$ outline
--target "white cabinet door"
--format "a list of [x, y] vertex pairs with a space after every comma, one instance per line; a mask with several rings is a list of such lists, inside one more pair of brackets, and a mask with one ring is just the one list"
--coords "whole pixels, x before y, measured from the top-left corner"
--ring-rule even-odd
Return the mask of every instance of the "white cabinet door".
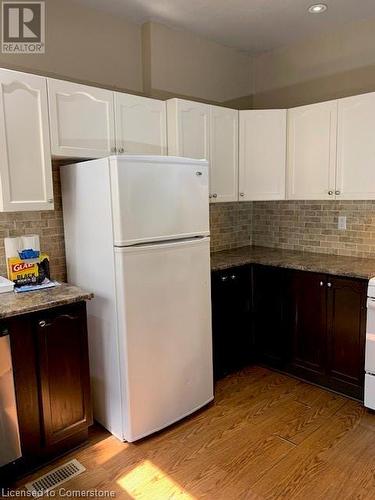
[[116, 147], [119, 152], [139, 154], [162, 155], [167, 155], [166, 132], [166, 102], [139, 96], [116, 92], [115, 97], [116, 139]]
[[229, 202], [238, 200], [238, 111], [218, 106], [210, 106], [210, 198], [212, 202]]
[[286, 110], [251, 110], [249, 111], [240, 111], [239, 174], [239, 184], [240, 200], [280, 200], [285, 199], [286, 155]]
[[167, 101], [167, 121], [168, 143], [168, 155], [179, 156], [197, 159], [205, 159], [209, 160], [209, 143], [210, 139], [209, 110], [209, 105], [195, 102], [178, 99], [172, 99]]
[[337, 101], [329, 101], [327, 102], [305, 106], [288, 110], [288, 147], [287, 170], [287, 199], [333, 199], [335, 190], [336, 148], [337, 120]]
[[107, 155], [114, 151], [115, 144], [114, 133], [114, 119], [113, 92], [108, 90], [86, 86], [74, 83], [52, 79], [48, 79], [48, 89], [52, 154], [57, 157], [95, 158]]
[[338, 100], [338, 128], [336, 190], [336, 199], [375, 199], [375, 93], [372, 93]]
[[52, 172], [48, 122], [48, 113], [46, 80], [42, 77], [0, 69], [0, 76], [0, 180], [0, 211], [11, 211], [50, 210], [54, 208], [53, 203]]

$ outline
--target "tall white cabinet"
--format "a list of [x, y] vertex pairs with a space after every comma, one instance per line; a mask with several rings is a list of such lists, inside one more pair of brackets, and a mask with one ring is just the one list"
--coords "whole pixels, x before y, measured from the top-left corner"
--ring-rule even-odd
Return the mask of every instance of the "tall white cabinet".
[[236, 201], [238, 197], [238, 111], [227, 108], [178, 99], [172, 99], [167, 102], [168, 155], [182, 156], [200, 159], [207, 159], [210, 164], [210, 202], [223, 202]]
[[52, 154], [57, 157], [96, 158], [108, 155], [115, 151], [114, 109], [113, 100], [113, 92], [108, 90], [54, 79], [48, 79], [48, 90], [51, 136]]
[[53, 201], [52, 172], [51, 161], [46, 80], [42, 77], [0, 69], [0, 211], [7, 211], [50, 210], [54, 208]]
[[375, 93], [361, 95], [338, 100], [338, 121], [336, 186], [337, 198], [349, 200], [364, 199], [375, 199]]
[[337, 117], [337, 100], [300, 107], [288, 110], [288, 151], [287, 172], [288, 182], [288, 199], [314, 199], [321, 200], [334, 198], [335, 194], [336, 137]]
[[238, 111], [232, 109], [216, 106], [210, 106], [210, 200], [213, 202], [230, 202], [238, 200]]
[[167, 155], [166, 122], [166, 105], [165, 101], [117, 92], [115, 92], [115, 112], [116, 134], [116, 148], [120, 153], [124, 152], [133, 154]]
[[180, 99], [172, 99], [167, 101], [168, 147], [168, 151], [169, 155], [187, 157], [197, 159], [203, 159], [210, 160], [210, 118], [209, 105]]
[[248, 111], [240, 111], [239, 171], [239, 200], [280, 200], [285, 199], [286, 165], [286, 110], [250, 110]]

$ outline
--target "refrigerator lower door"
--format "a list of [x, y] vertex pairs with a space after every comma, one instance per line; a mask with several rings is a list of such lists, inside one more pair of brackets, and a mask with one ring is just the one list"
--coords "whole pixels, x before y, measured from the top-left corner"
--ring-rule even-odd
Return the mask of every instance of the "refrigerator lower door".
[[110, 157], [111, 195], [112, 199], [114, 246], [126, 246], [156, 241], [161, 241], [209, 235], [208, 173], [208, 163], [204, 160], [196, 160], [183, 158], [165, 157], [130, 156]]
[[123, 394], [124, 440], [131, 442], [146, 436], [171, 424], [199, 409], [213, 399], [212, 335], [211, 330], [210, 271], [209, 238], [115, 249], [117, 295]]
[[21, 457], [21, 450], [18, 423], [16, 401], [13, 374], [9, 337], [0, 337], [0, 467], [10, 463]]

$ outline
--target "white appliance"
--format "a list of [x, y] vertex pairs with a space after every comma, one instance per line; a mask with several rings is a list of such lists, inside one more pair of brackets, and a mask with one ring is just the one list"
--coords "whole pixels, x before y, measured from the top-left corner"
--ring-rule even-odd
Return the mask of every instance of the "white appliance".
[[368, 288], [367, 309], [366, 338], [365, 355], [365, 378], [364, 401], [364, 405], [369, 408], [375, 409], [375, 277], [369, 280]]
[[207, 161], [173, 157], [120, 155], [62, 167], [61, 171], [68, 281], [94, 292], [95, 298], [87, 304], [91, 374], [95, 419], [121, 440], [134, 441], [161, 429], [192, 413], [213, 399], [212, 341], [211, 328], [208, 181], [208, 165]]
[[21, 457], [21, 450], [16, 402], [11, 354], [9, 339], [6, 333], [0, 333], [0, 467], [13, 462]]

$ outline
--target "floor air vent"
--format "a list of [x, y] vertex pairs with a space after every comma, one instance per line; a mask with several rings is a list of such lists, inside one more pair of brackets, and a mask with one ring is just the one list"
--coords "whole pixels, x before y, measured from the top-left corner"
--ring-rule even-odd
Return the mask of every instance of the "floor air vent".
[[86, 470], [75, 458], [73, 460], [59, 467], [52, 470], [48, 473], [25, 485], [26, 489], [30, 492], [37, 493], [46, 493], [51, 490], [77, 476]]

